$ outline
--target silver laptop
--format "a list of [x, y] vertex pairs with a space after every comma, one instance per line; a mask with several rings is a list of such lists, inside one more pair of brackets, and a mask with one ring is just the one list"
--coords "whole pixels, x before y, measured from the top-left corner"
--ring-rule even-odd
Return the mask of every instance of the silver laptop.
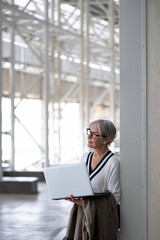
[[85, 163], [75, 163], [73, 164], [57, 165], [53, 167], [45, 168], [44, 169], [44, 174], [47, 185], [48, 191], [51, 199], [57, 200], [61, 199], [65, 199], [66, 197], [70, 197], [70, 195], [74, 195], [72, 196], [76, 198], [82, 197], [103, 195], [107, 195], [110, 193], [95, 194], [92, 189], [87, 169]]

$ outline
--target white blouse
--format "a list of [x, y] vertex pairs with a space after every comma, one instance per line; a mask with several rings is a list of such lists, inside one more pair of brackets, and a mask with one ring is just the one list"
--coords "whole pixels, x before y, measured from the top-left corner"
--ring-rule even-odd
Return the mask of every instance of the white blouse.
[[81, 158], [80, 161], [82, 162], [86, 162], [87, 168], [89, 175], [91, 183], [93, 190], [94, 193], [100, 193], [105, 192], [108, 190], [113, 194], [116, 200], [117, 204], [119, 203], [120, 199], [120, 166], [118, 157], [117, 157], [110, 151], [109, 151], [98, 164], [94, 169], [92, 172], [91, 165], [92, 157], [94, 152], [85, 153]]

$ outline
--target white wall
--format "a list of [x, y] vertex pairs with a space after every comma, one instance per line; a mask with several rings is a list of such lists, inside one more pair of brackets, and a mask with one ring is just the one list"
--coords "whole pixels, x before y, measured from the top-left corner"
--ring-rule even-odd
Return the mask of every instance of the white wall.
[[147, 0], [147, 87], [148, 91], [147, 98], [148, 105], [147, 116], [148, 122], [147, 126], [148, 136], [148, 147], [147, 145], [148, 153], [148, 240], [156, 240], [160, 239], [160, 1], [156, 0]]
[[146, 208], [146, 128], [146, 76], [145, 61], [146, 57], [145, 46], [145, 28], [146, 30], [145, 22], [145, 0], [120, 0], [120, 116], [120, 132], [121, 144], [120, 149], [121, 171], [122, 196], [121, 201], [121, 227], [120, 240], [142, 240], [147, 239]]
[[[156, 240], [160, 239], [160, 233], [159, 229], [160, 223], [160, 105], [160, 16], [160, 1], [154, 0], [134, 0], [120, 0], [120, 7], [120, 59], [121, 63], [120, 72], [120, 83], [121, 125], [121, 176], [122, 188], [121, 211], [121, 240]], [[145, 11], [146, 13], [146, 22], [145, 19]], [[146, 43], [145, 40], [145, 32], [146, 34]]]

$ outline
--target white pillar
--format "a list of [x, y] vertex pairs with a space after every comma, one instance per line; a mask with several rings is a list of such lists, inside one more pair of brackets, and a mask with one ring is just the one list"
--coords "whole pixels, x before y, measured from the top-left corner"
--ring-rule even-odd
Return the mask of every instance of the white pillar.
[[[146, 33], [145, 35], [146, 27], [146, 11], [145, 0], [140, 1], [122, 0], [120, 2], [120, 156], [121, 178], [122, 193], [121, 200], [121, 224], [120, 239], [125, 240], [147, 240], [147, 184], [146, 180], [147, 176], [146, 155], [146, 62]], [[156, 219], [158, 214], [155, 211]], [[156, 188], [157, 191], [160, 190]]]
[[44, 86], [43, 84], [44, 90], [44, 99], [43, 97], [44, 105], [44, 132], [45, 144], [44, 142], [45, 150], [45, 166], [49, 166], [49, 146], [48, 133], [49, 135], [48, 126], [48, 119], [49, 115], [48, 113], [49, 95], [49, 59], [48, 55], [49, 47], [49, 39], [48, 22], [48, 0], [46, 0], [45, 3], [45, 17], [44, 34]]
[[[84, 8], [84, 19], [86, 31], [86, 35], [84, 38], [84, 49], [86, 49], [85, 51], [84, 58], [86, 62], [86, 65], [83, 64], [83, 67], [85, 71], [83, 72], [84, 90], [83, 98], [84, 104], [83, 114], [84, 122], [84, 128], [88, 127], [89, 126], [90, 116], [90, 69], [89, 65], [90, 59], [90, 52], [89, 35], [90, 15], [89, 8], [89, 0], [87, 0], [83, 3], [85, 3]], [[87, 137], [84, 135], [83, 134], [84, 138], [83, 140], [84, 146], [83, 151], [87, 151], [88, 150], [87, 143]]]
[[159, 192], [160, 184], [160, 149], [159, 145], [160, 141], [160, 125], [159, 121], [160, 117], [160, 83], [159, 79], [160, 73], [160, 53], [159, 49], [160, 39], [160, 26], [159, 28], [160, 20], [160, 1], [154, 0], [147, 0], [147, 25], [146, 29], [147, 33], [147, 79], [147, 166], [148, 174], [147, 179], [148, 187], [147, 185], [148, 193], [147, 209], [148, 223], [148, 240], [156, 240], [160, 238], [159, 230], [160, 222], [160, 190]]
[[[58, 120], [59, 124], [58, 133], [58, 160], [60, 163], [61, 157], [61, 125], [60, 127], [61, 119], [61, 108], [60, 104], [61, 94], [61, 72], [62, 74], [61, 67], [61, 57], [60, 59], [61, 53], [60, 48], [61, 43], [59, 41], [58, 46], [58, 60], [57, 58], [58, 63], [57, 65], [58, 71], [58, 75], [56, 83], [56, 101], [58, 104]], [[60, 6], [61, 2], [62, 1], [58, 0], [58, 7], [57, 5], [58, 9], [58, 25], [60, 28], [61, 22], [60, 20], [61, 18]]]
[[[1, 60], [0, 69], [0, 180], [1, 180], [3, 175], [2, 164], [2, 90], [3, 92], [2, 87], [2, 62]], [[0, 58], [2, 61], [2, 12], [1, 1], [0, 4]]]
[[84, 134], [83, 135], [84, 131], [84, 94], [85, 90], [84, 83], [84, 67], [83, 63], [84, 59], [84, 33], [83, 35], [84, 27], [84, 0], [80, 0], [81, 19], [81, 39], [80, 54], [81, 58], [80, 69], [80, 120], [81, 142], [81, 152], [83, 152], [85, 147]]
[[14, 44], [15, 38], [15, 30], [14, 25], [13, 25], [10, 30], [11, 38], [11, 42], [10, 57], [10, 61], [11, 65], [10, 70], [10, 84], [11, 90], [10, 94], [11, 100], [11, 169], [12, 171], [15, 170], [15, 118], [14, 114], [15, 108], [14, 102], [15, 98], [15, 87], [16, 83], [15, 74], [15, 48]]
[[114, 50], [115, 52], [114, 45], [114, 4], [113, 0], [110, 0], [109, 3], [109, 20], [110, 38], [110, 48], [111, 50], [110, 65], [111, 70], [110, 75], [110, 120], [114, 122], [115, 122], [115, 55]]
[[89, 123], [90, 116], [89, 112], [90, 113], [89, 109], [90, 107], [90, 77], [89, 75], [90, 71], [89, 66], [90, 56], [90, 52], [89, 37], [89, 33], [90, 19], [89, 4], [89, 0], [86, 0], [85, 2], [85, 6], [86, 26], [86, 37], [85, 41], [86, 45], [86, 63], [85, 80], [85, 127], [87, 127]]

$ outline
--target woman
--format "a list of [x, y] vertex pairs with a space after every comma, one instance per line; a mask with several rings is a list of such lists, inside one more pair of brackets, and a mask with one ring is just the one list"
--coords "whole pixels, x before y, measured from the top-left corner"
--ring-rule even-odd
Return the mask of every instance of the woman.
[[[98, 193], [104, 193], [110, 190], [113, 200], [111, 196], [107, 198], [102, 198], [94, 200], [94, 204], [99, 204], [102, 202], [106, 204], [103, 206], [110, 206], [110, 203], [114, 204], [114, 199], [116, 204], [118, 204], [120, 200], [120, 184], [119, 161], [117, 157], [109, 150], [109, 146], [114, 140], [116, 136], [116, 129], [113, 123], [108, 120], [103, 120], [102, 119], [91, 122], [90, 126], [86, 130], [88, 138], [88, 147], [95, 150], [85, 154], [81, 157], [81, 161], [86, 163], [91, 182], [92, 188], [93, 188], [93, 192]], [[84, 205], [86, 204], [86, 199], [75, 199], [71, 195], [69, 199], [68, 196], [66, 199], [74, 203], [78, 206], [84, 209]], [[111, 238], [106, 238], [115, 240], [115, 236], [113, 239], [113, 235], [115, 234], [115, 228]], [[114, 225], [114, 219], [118, 219], [113, 217], [113, 221], [112, 225]], [[88, 203], [93, 205], [90, 199]], [[110, 213], [108, 212], [106, 216], [110, 216]], [[107, 222], [111, 222], [109, 218]], [[94, 235], [94, 239], [98, 240], [98, 237], [96, 239]], [[98, 210], [97, 206], [94, 207]], [[105, 201], [111, 201], [109, 203]], [[73, 239], [72, 237], [67, 239]], [[102, 238], [99, 237], [99, 239], [104, 239]], [[108, 211], [111, 211], [110, 208]], [[104, 233], [107, 234], [109, 233]], [[82, 236], [81, 237], [83, 240]], [[90, 239], [92, 238], [87, 238]]]

